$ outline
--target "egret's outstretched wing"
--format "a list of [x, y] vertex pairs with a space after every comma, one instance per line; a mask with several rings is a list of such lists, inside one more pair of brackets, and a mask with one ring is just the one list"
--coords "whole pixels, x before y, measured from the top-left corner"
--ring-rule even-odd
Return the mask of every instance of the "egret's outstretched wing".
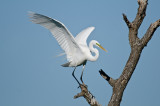
[[50, 30], [50, 31], [58, 42], [61, 47], [65, 52], [67, 56], [67, 60], [69, 61], [72, 61], [72, 57], [74, 52], [73, 51], [81, 50], [79, 48], [79, 47], [74, 38], [72, 35], [62, 23], [56, 20], [43, 15], [32, 12], [29, 12], [30, 17], [31, 16], [30, 18], [32, 19], [31, 21], [37, 24], [39, 24], [46, 28]]
[[79, 44], [86, 45], [87, 47], [87, 42], [86, 44], [87, 39], [90, 34], [95, 28], [96, 27], [89, 27], [85, 29], [78, 34], [75, 38], [76, 42]]

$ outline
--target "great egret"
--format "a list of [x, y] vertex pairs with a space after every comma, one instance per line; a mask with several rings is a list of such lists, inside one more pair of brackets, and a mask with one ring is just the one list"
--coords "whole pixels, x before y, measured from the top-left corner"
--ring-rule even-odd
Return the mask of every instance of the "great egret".
[[[56, 20], [51, 18], [37, 13], [31, 12], [29, 12], [30, 18], [33, 20], [30, 20], [34, 23], [39, 24], [46, 28], [46, 29], [50, 30], [50, 31], [58, 42], [60, 46], [65, 52], [68, 62], [68, 63], [61, 65], [64, 67], [75, 67], [72, 73], [73, 77], [75, 78], [79, 85], [81, 84], [79, 82], [74, 75], [75, 70], [77, 66], [83, 65], [82, 73], [80, 78], [82, 82], [83, 84], [83, 82], [82, 78], [84, 69], [87, 61], [95, 61], [98, 59], [99, 55], [99, 51], [95, 48], [93, 48], [94, 45], [106, 51], [98, 42], [99, 41], [93, 40], [89, 43], [89, 48], [87, 45], [86, 41], [91, 32], [96, 28], [92, 27], [89, 27], [84, 30], [81, 32], [74, 38], [67, 28], [66, 28], [64, 24]], [[93, 57], [92, 53], [96, 54]]]

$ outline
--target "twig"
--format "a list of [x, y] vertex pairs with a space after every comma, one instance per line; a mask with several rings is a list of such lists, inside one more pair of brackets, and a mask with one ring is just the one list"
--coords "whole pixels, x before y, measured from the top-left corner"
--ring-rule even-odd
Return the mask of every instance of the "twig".
[[141, 41], [144, 47], [145, 46], [146, 46], [149, 41], [152, 37], [157, 28], [160, 26], [160, 19], [158, 20], [152, 24], [150, 26], [145, 34], [142, 38]]
[[125, 14], [123, 12], [122, 16], [123, 14], [123, 18], [126, 23], [129, 29], [130, 28], [132, 27], [132, 23], [130, 23], [130, 22]]
[[116, 80], [115, 80], [109, 76], [101, 69], [99, 72], [102, 77], [106, 80], [107, 80], [109, 84], [113, 87], [115, 84]]

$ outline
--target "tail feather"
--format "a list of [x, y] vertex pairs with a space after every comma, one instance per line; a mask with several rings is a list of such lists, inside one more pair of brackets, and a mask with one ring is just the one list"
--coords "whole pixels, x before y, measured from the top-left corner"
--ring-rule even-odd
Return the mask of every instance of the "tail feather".
[[65, 67], [69, 67], [69, 66], [71, 62], [67, 62], [69, 63], [62, 64], [61, 66]]
[[60, 54], [56, 56], [59, 57], [65, 55], [67, 53], [60, 53]]

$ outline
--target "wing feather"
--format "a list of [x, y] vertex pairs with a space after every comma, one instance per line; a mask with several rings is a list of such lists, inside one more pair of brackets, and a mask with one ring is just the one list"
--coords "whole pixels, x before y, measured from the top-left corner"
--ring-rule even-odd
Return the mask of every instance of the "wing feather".
[[50, 31], [57, 41], [61, 47], [65, 52], [67, 56], [67, 60], [70, 61], [72, 61], [73, 51], [72, 53], [73, 49], [75, 51], [80, 50], [79, 46], [76, 42], [75, 39], [65, 26], [63, 25], [64, 24], [56, 20], [46, 16], [32, 12], [31, 12], [28, 14], [32, 17], [29, 17], [33, 20], [30, 20], [34, 23], [39, 24], [48, 29], [49, 31], [50, 29]]
[[90, 34], [95, 28], [96, 27], [89, 27], [85, 29], [78, 34], [75, 38], [76, 42], [79, 44], [87, 46], [87, 42], [86, 42], [88, 37]]

